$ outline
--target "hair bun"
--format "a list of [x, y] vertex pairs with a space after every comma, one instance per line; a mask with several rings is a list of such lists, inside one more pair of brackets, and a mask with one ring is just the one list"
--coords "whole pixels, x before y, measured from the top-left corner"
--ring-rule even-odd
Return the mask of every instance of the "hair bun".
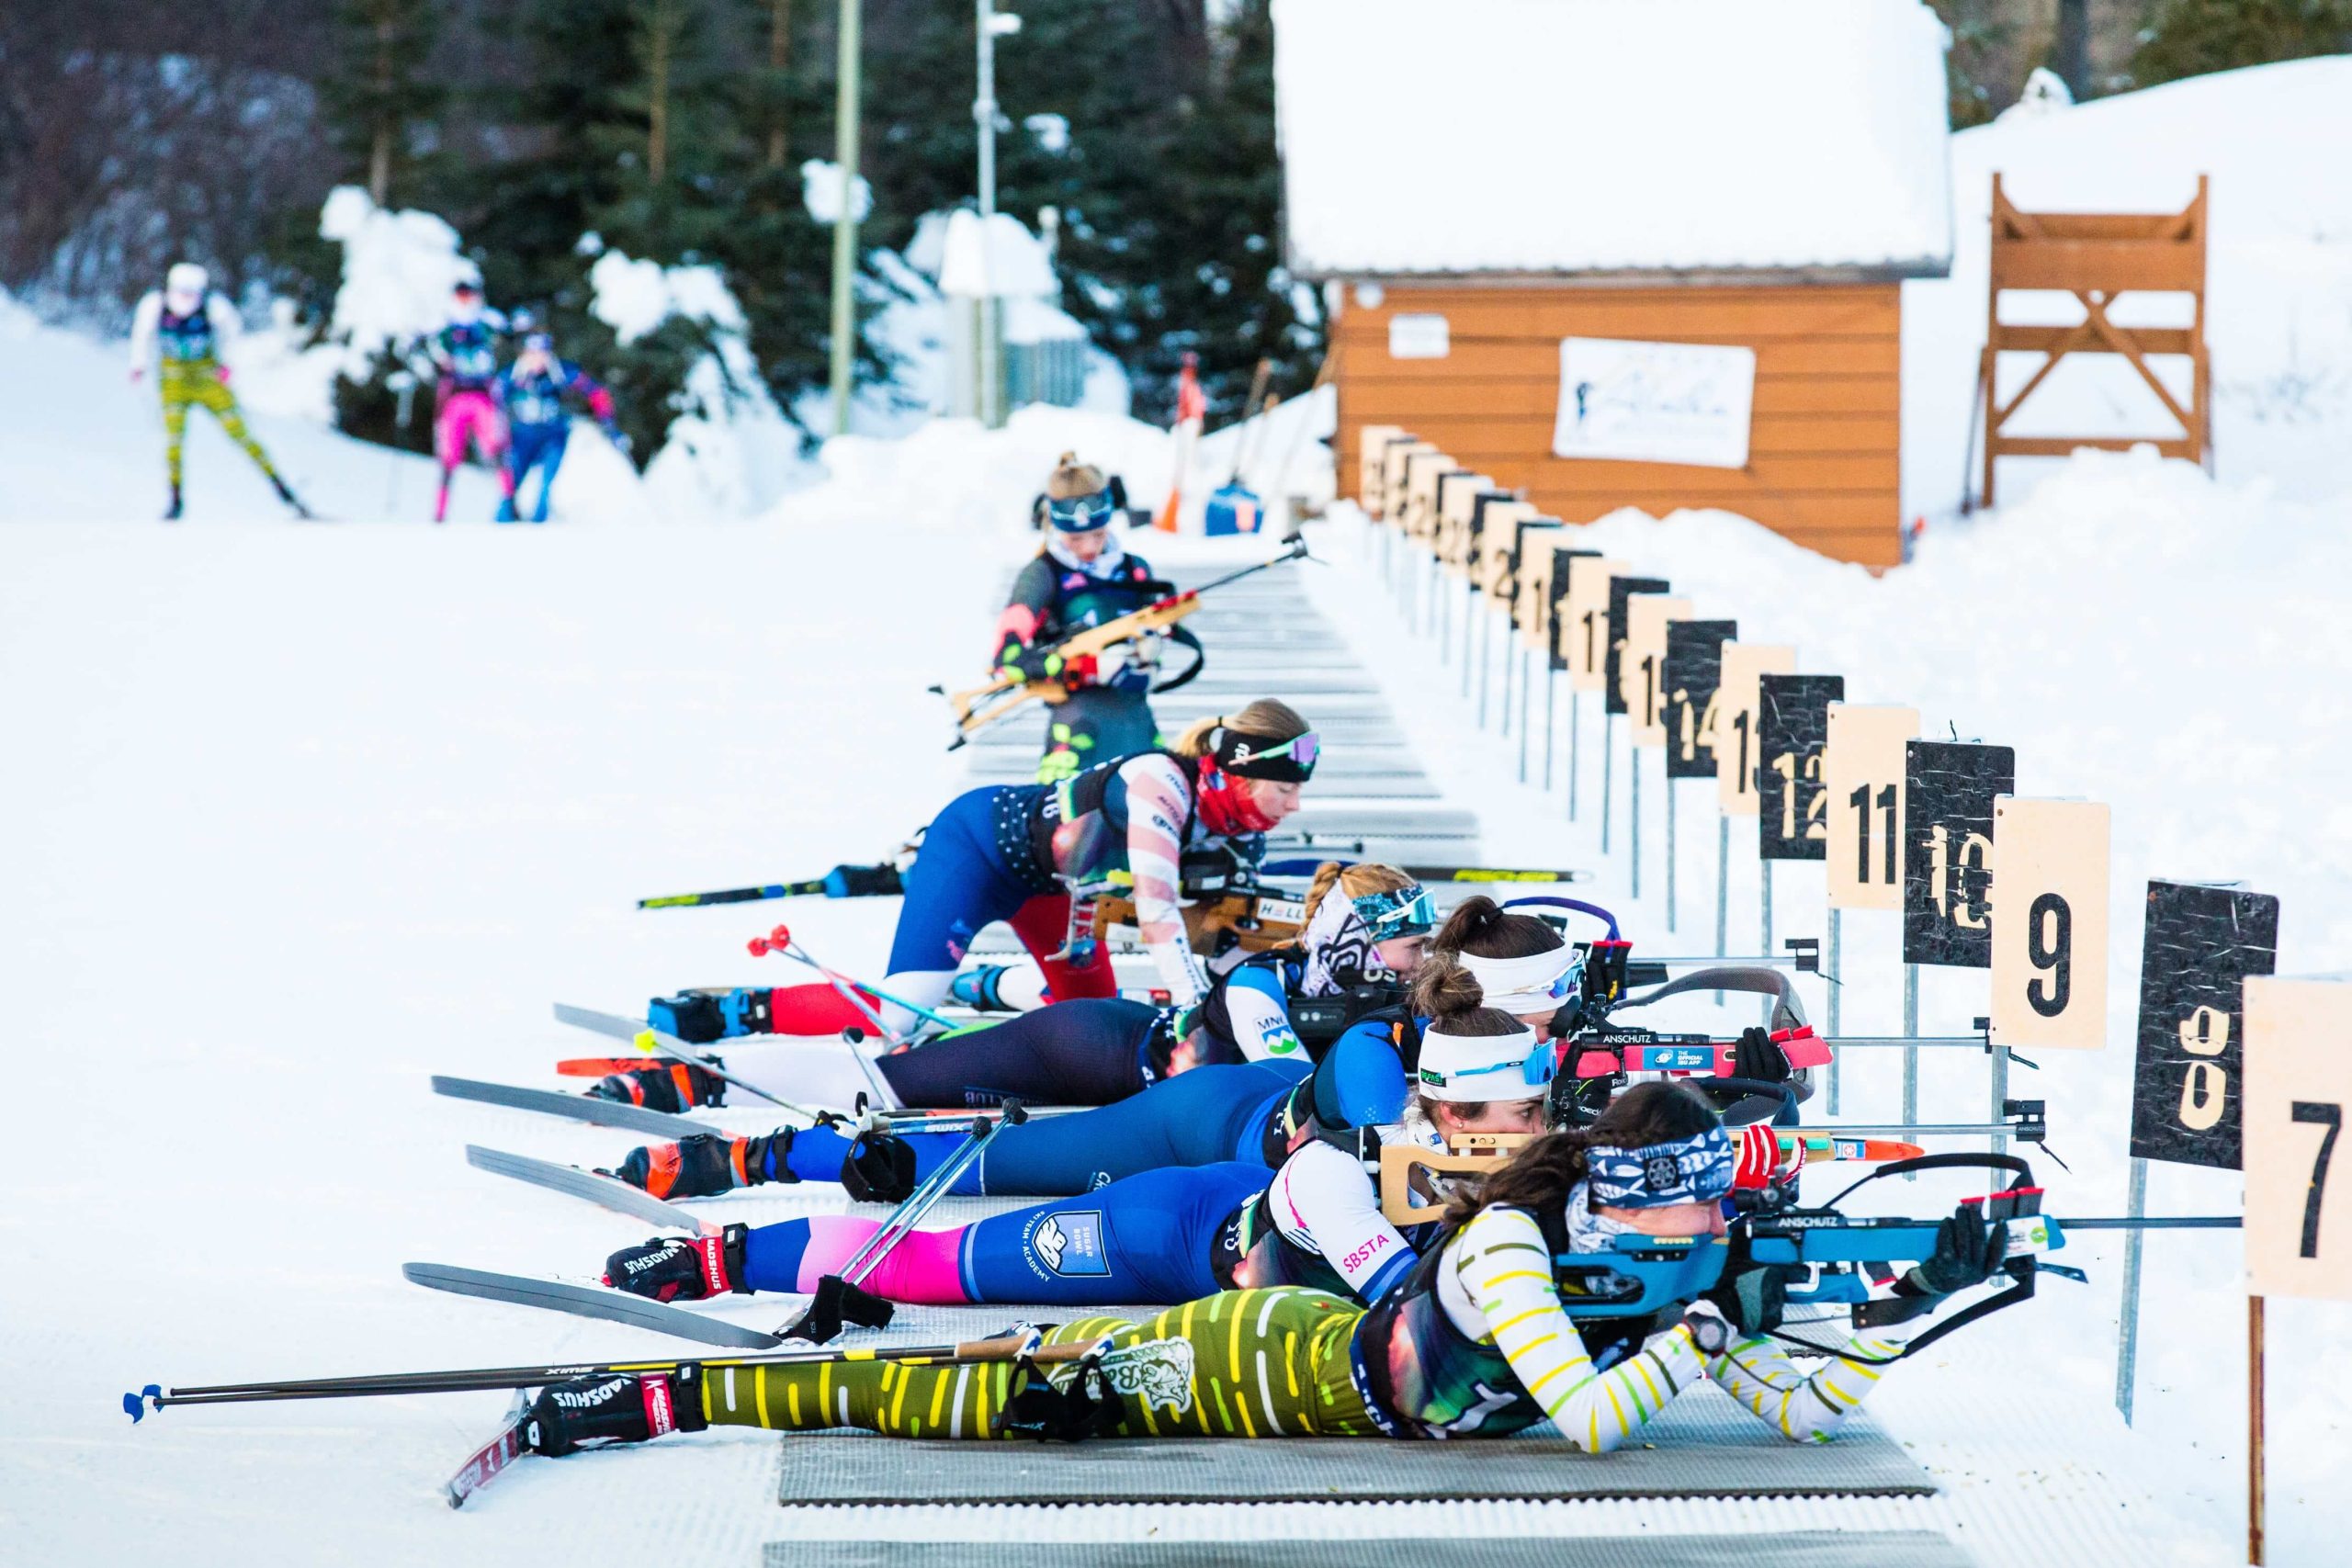
[[1466, 967], [1439, 957], [1425, 958], [1415, 977], [1413, 1000], [1416, 1012], [1434, 1020], [1453, 1018], [1480, 1009], [1484, 1004], [1484, 991], [1478, 980]]

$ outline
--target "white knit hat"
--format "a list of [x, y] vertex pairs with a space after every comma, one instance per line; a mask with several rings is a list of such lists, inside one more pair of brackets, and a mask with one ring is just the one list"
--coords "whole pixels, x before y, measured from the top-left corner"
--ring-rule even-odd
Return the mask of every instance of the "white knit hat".
[[166, 291], [172, 293], [189, 296], [200, 296], [208, 289], [209, 275], [202, 265], [189, 262], [178, 262], [170, 266], [166, 277]]

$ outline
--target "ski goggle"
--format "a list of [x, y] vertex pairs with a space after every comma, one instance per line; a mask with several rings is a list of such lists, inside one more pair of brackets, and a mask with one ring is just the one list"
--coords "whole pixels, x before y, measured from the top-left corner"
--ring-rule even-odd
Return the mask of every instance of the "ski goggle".
[[552, 354], [554, 345], [551, 334], [542, 332], [529, 333], [525, 340], [525, 348], [545, 354]]
[[1483, 1005], [1517, 1015], [1546, 1011], [1582, 990], [1586, 960], [1583, 950], [1565, 946], [1512, 959], [1491, 959], [1466, 953], [1452, 955], [1479, 981], [1484, 995]]
[[[1424, 1032], [1416, 1078], [1423, 1088], [1439, 1091], [1432, 1098], [1458, 1101], [1529, 1099], [1540, 1094], [1554, 1077], [1556, 1055], [1553, 1046], [1537, 1039], [1532, 1030], [1523, 1030], [1508, 1036], [1454, 1037], [1433, 1026]], [[1524, 1055], [1511, 1055], [1524, 1043]]]
[[1048, 519], [1057, 530], [1069, 534], [1092, 533], [1106, 527], [1113, 520], [1116, 510], [1109, 491], [1105, 490], [1073, 498], [1047, 501]]
[[1351, 903], [1374, 942], [1398, 937], [1426, 934], [1435, 928], [1433, 901], [1425, 890], [1418, 886], [1400, 890], [1385, 890], [1354, 897]]
[[1269, 744], [1219, 728], [1213, 735], [1213, 752], [1219, 769], [1239, 776], [1300, 783], [1308, 781], [1319, 754], [1319, 739], [1312, 729], [1295, 738]]

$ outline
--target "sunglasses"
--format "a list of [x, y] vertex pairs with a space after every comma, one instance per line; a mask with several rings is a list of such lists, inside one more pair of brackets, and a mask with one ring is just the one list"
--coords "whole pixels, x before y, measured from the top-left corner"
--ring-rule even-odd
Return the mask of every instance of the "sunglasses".
[[1048, 502], [1047, 513], [1054, 526], [1065, 532], [1091, 532], [1105, 527], [1112, 521], [1115, 508], [1107, 490], [1089, 495]]
[[1408, 890], [1385, 891], [1358, 897], [1352, 900], [1353, 908], [1375, 942], [1394, 937], [1424, 934], [1435, 929], [1433, 900], [1425, 890], [1416, 887]]
[[1261, 749], [1250, 739], [1237, 739], [1222, 765], [1232, 772], [1244, 772], [1254, 764], [1285, 761], [1303, 770], [1311, 770], [1319, 756], [1319, 741], [1317, 734], [1310, 730], [1288, 741], [1277, 743], [1270, 749]]

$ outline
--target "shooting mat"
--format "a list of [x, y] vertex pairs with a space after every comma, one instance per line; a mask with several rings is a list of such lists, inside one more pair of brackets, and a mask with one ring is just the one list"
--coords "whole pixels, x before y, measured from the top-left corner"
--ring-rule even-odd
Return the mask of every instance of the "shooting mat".
[[1566, 1536], [1320, 1540], [1297, 1539], [1247, 1541], [1038, 1542], [1017, 1540], [825, 1540], [769, 1542], [764, 1551], [763, 1568], [1320, 1568], [1340, 1562], [1357, 1568], [1717, 1568], [1730, 1561], [1747, 1568], [1970, 1568], [1971, 1560], [1945, 1538], [1928, 1531], [1814, 1531], [1731, 1536]]

